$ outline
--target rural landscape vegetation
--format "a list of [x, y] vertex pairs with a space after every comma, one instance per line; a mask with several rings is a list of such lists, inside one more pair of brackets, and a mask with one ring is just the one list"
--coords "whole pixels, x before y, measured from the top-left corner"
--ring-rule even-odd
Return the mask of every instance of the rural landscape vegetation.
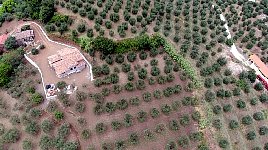
[[[36, 150], [121, 150], [125, 149], [146, 150], [216, 150], [221, 149], [248, 150], [268, 150], [268, 86], [261, 81], [255, 70], [236, 59], [230, 48], [234, 46], [247, 60], [253, 54], [258, 55], [263, 63], [268, 64], [268, 0], [258, 0], [254, 1], [242, 0], [0, 0], [0, 35], [6, 35], [6, 39], [3, 44], [0, 61], [0, 150]], [[47, 57], [66, 47], [77, 48], [85, 60], [87, 67], [80, 72], [71, 74], [63, 78], [58, 78], [47, 62]], [[32, 44], [19, 45], [15, 32], [34, 31], [35, 36]], [[47, 89], [54, 83], [56, 90], [56, 97], [47, 97]], [[223, 15], [226, 20], [222, 20]], [[70, 89], [74, 89], [70, 94]]]

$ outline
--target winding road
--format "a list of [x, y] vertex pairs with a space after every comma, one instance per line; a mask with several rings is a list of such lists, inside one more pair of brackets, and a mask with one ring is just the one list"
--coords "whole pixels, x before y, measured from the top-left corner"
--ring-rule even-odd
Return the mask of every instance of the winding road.
[[[261, 76], [268, 84], [268, 79], [264, 76], [255, 64], [250, 62], [245, 56], [238, 51], [234, 43], [233, 44], [231, 47], [230, 51], [236, 59], [240, 61], [245, 67], [248, 67], [254, 70], [256, 74], [257, 75]], [[223, 14], [220, 14], [220, 19], [225, 22], [224, 27], [228, 30], [226, 31], [228, 34], [227, 39], [231, 39], [232, 38], [231, 34], [229, 30], [228, 23]], [[256, 1], [254, 0], [248, 0], [254, 2]], [[214, 5], [211, 6], [214, 8]]]

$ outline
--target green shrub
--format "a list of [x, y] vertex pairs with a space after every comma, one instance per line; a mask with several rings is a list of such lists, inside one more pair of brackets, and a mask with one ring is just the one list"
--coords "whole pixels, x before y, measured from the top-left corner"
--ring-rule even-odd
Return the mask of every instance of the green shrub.
[[62, 120], [64, 117], [64, 113], [59, 111], [55, 111], [54, 114], [55, 118], [58, 120]]
[[229, 128], [231, 129], [235, 129], [239, 127], [239, 123], [235, 120], [231, 120], [229, 123]]
[[129, 99], [129, 103], [134, 106], [139, 106], [140, 102], [140, 101], [138, 97], [133, 97]]
[[28, 139], [24, 140], [23, 139], [22, 146], [23, 150], [32, 150], [33, 149], [33, 145], [31, 141]]
[[265, 119], [265, 117], [263, 113], [264, 112], [257, 112], [253, 114], [253, 118], [257, 121], [260, 121]]
[[54, 125], [52, 121], [45, 119], [47, 120], [44, 120], [41, 124], [41, 128], [43, 132], [48, 133], [52, 131], [54, 126]]
[[232, 109], [232, 105], [231, 104], [227, 104], [223, 106], [223, 111], [226, 112], [230, 112]]
[[31, 51], [32, 54], [35, 55], [39, 54], [39, 50], [35, 48], [32, 48]]
[[103, 123], [97, 123], [95, 129], [97, 133], [97, 134], [101, 134], [105, 132], [107, 130], [107, 126]]
[[204, 138], [204, 134], [201, 132], [194, 132], [189, 135], [190, 140], [196, 142], [196, 141], [200, 141]]
[[215, 119], [217, 120], [213, 120], [212, 124], [214, 128], [219, 129], [221, 129], [223, 125], [222, 124], [221, 120], [219, 119]]
[[89, 129], [84, 129], [81, 134], [82, 138], [85, 139], [89, 139], [89, 138], [91, 135], [91, 133]]
[[178, 138], [178, 142], [177, 140], [179, 146], [183, 148], [187, 148], [188, 147], [190, 142], [188, 137], [186, 136], [182, 136]]
[[13, 143], [17, 142], [20, 138], [20, 133], [18, 129], [14, 128], [10, 129], [2, 136], [2, 138], [3, 142], [8, 143]]
[[155, 136], [151, 130], [147, 129], [146, 128], [143, 132], [144, 134], [144, 138], [147, 140], [152, 140], [156, 137]]
[[246, 135], [247, 140], [254, 140], [256, 137], [256, 133], [253, 131], [249, 131]]
[[42, 95], [39, 93], [34, 93], [33, 95], [32, 93], [31, 100], [34, 104], [38, 104], [42, 103], [44, 99]]
[[227, 148], [229, 146], [229, 142], [225, 139], [221, 139], [223, 140], [220, 140], [218, 144], [219, 144], [219, 147], [223, 148]]
[[115, 130], [116, 131], [121, 129], [123, 125], [122, 124], [122, 123], [116, 120], [117, 121], [113, 121], [112, 120], [111, 125], [114, 131]]
[[68, 123], [64, 123], [58, 128], [57, 132], [59, 137], [64, 138], [68, 137], [71, 132], [71, 125]]
[[239, 99], [236, 103], [237, 107], [238, 108], [242, 109], [246, 107], [246, 103], [244, 101], [240, 100]]
[[40, 129], [40, 126], [36, 123], [38, 122], [32, 121], [26, 125], [25, 130], [26, 132], [32, 135], [37, 135], [39, 133]]
[[259, 127], [259, 134], [262, 135], [267, 135], [268, 133], [268, 127], [266, 126], [263, 126]]
[[169, 115], [172, 110], [170, 106], [166, 104], [164, 104], [161, 106], [161, 110], [163, 114], [168, 115]]
[[166, 132], [166, 128], [164, 124], [160, 123], [161, 124], [157, 124], [155, 128], [155, 132], [159, 134], [164, 134]]
[[166, 150], [176, 150], [178, 148], [176, 143], [174, 141], [170, 141], [166, 144], [165, 149]]
[[173, 131], [178, 130], [179, 130], [179, 125], [177, 121], [175, 120], [170, 120], [169, 123], [169, 129], [171, 130], [175, 130]]
[[253, 119], [248, 115], [243, 117], [242, 118], [242, 124], [247, 125], [249, 125], [253, 123]]
[[222, 112], [221, 106], [219, 105], [215, 105], [213, 108], [213, 112], [216, 114], [221, 114]]
[[137, 145], [139, 142], [139, 138], [137, 134], [138, 133], [131, 133], [129, 136], [129, 143], [132, 145]]
[[159, 110], [156, 108], [152, 108], [150, 111], [151, 117], [153, 118], [157, 118], [160, 114]]
[[118, 110], [123, 110], [127, 108], [128, 106], [128, 102], [124, 99], [119, 100], [116, 104], [116, 108], [120, 109]]
[[138, 111], [138, 115], [137, 118], [140, 123], [141, 121], [141, 123], [146, 121], [147, 119], [147, 113], [144, 111], [140, 111], [139, 113]]
[[180, 119], [180, 123], [182, 126], [186, 126], [189, 125], [190, 121], [190, 119], [189, 115], [183, 115]]

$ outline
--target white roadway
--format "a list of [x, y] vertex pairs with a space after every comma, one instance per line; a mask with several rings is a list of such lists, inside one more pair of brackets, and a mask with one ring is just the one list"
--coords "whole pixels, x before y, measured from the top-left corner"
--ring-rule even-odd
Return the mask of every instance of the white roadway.
[[[71, 48], [75, 48], [75, 47], [62, 43], [54, 41], [50, 39], [49, 38], [46, 33], [40, 25], [34, 22], [26, 22], [24, 23], [19, 25], [16, 29], [9, 33], [9, 35], [11, 35], [18, 30], [23, 26], [25, 25], [29, 25], [33, 24], [37, 26], [42, 32], [48, 41], [52, 42], [53, 43], [57, 44]], [[46, 95], [46, 99], [54, 98], [56, 96], [52, 96], [48, 97], [47, 94], [45, 87], [43, 76], [42, 72], [38, 65], [27, 56], [27, 54], [24, 54], [24, 56], [33, 66], [37, 68], [41, 76], [42, 82], [43, 87], [45, 95]], [[83, 58], [86, 62], [89, 67], [90, 75], [90, 80], [93, 81], [94, 79], [93, 80], [92, 66], [80, 51], [79, 50], [80, 54], [84, 57]]]
[[[230, 51], [236, 59], [240, 61], [244, 66], [249, 67], [255, 71], [256, 75], [257, 75], [261, 76], [268, 84], [268, 79], [264, 76], [263, 75], [255, 64], [250, 62], [250, 61], [245, 58], [245, 56], [238, 51], [234, 43], [233, 44], [230, 49]], [[223, 14], [220, 14], [220, 19], [223, 21], [225, 21], [224, 27], [228, 30], [225, 31], [228, 33], [227, 39], [231, 39], [232, 37], [229, 30], [228, 23]], [[256, 1], [254, 0], [248, 0], [254, 2]], [[214, 8], [214, 5], [211, 6]]]

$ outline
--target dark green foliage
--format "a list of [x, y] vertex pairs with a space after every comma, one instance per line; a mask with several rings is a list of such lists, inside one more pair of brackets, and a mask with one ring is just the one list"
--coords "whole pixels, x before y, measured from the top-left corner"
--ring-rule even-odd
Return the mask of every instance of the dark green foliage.
[[64, 123], [58, 128], [57, 132], [59, 137], [65, 138], [68, 137], [71, 131], [71, 125], [68, 123]]
[[43, 150], [51, 149], [53, 147], [54, 143], [53, 138], [47, 135], [42, 135], [40, 140], [39, 143], [39, 147]]
[[260, 95], [259, 98], [260, 102], [264, 103], [267, 102], [268, 102], [268, 98], [267, 94], [264, 94], [264, 93]]
[[152, 97], [151, 93], [147, 92], [146, 92], [142, 94], [143, 100], [146, 102], [150, 102], [152, 98]]
[[219, 105], [215, 105], [213, 108], [213, 112], [216, 114], [221, 114], [222, 112], [221, 106]]
[[254, 85], [254, 89], [258, 91], [262, 91], [264, 89], [262, 83], [257, 83]]
[[159, 134], [164, 134], [166, 132], [166, 128], [164, 124], [160, 123], [161, 124], [157, 124], [155, 128], [155, 132]]
[[39, 50], [35, 48], [32, 48], [31, 51], [32, 54], [35, 55], [39, 54]]
[[200, 141], [204, 138], [204, 134], [201, 132], [194, 132], [189, 135], [190, 140], [196, 142], [196, 141]]
[[44, 120], [41, 125], [41, 128], [43, 132], [48, 133], [52, 131], [53, 130], [53, 126], [54, 126], [53, 122], [49, 120]]
[[201, 115], [199, 111], [196, 111], [192, 113], [192, 118], [193, 120], [198, 122], [201, 118]]
[[36, 123], [38, 122], [32, 121], [26, 125], [25, 130], [26, 132], [32, 135], [37, 135], [40, 130], [40, 126]]
[[124, 125], [127, 127], [129, 127], [133, 125], [133, 116], [129, 114], [125, 114], [124, 121]]
[[166, 150], [176, 150], [178, 148], [176, 143], [174, 141], [170, 141], [166, 144], [165, 149]]
[[219, 144], [219, 147], [223, 148], [227, 148], [229, 146], [229, 142], [225, 139], [221, 139], [218, 144]]
[[223, 125], [222, 124], [221, 120], [219, 119], [215, 119], [217, 120], [213, 120], [212, 124], [214, 128], [219, 129], [221, 129]]
[[157, 108], [153, 108], [150, 110], [150, 114], [152, 118], [157, 118], [160, 114], [159, 110]]
[[267, 135], [268, 133], [268, 127], [266, 126], [263, 126], [259, 127], [259, 134], [262, 135]]
[[5, 42], [4, 41], [4, 46], [7, 50], [11, 50], [17, 48], [17, 43], [15, 37], [10, 36], [10, 38], [9, 36]]
[[44, 99], [42, 95], [39, 93], [35, 93], [31, 95], [31, 100], [33, 103], [34, 104], [38, 104], [42, 103]]
[[145, 79], [147, 76], [147, 70], [143, 68], [142, 68], [138, 70], [138, 77], [141, 79]]
[[55, 111], [54, 114], [55, 118], [58, 120], [62, 120], [64, 117], [64, 113], [59, 111]]
[[33, 149], [33, 145], [31, 141], [28, 139], [24, 140], [23, 139], [22, 146], [23, 150], [32, 150]]
[[128, 106], [128, 102], [124, 99], [122, 99], [116, 103], [116, 107], [120, 110], [123, 110], [127, 108]]
[[139, 142], [139, 138], [137, 134], [138, 133], [131, 133], [129, 136], [129, 143], [132, 145], [137, 145]]
[[75, 110], [80, 113], [81, 113], [85, 112], [86, 106], [84, 103], [80, 102], [76, 102], [75, 105]]
[[239, 123], [235, 120], [231, 120], [229, 123], [229, 128], [231, 129], [235, 129], [239, 127]]
[[237, 108], [242, 109], [246, 107], [246, 103], [244, 101], [240, 100], [239, 99], [236, 103]]
[[253, 131], [249, 131], [246, 135], [247, 140], [254, 140], [256, 137], [256, 133]]
[[86, 30], [86, 25], [84, 24], [79, 24], [77, 27], [77, 31], [81, 33], [85, 32]]
[[178, 142], [177, 140], [179, 146], [183, 148], [187, 148], [190, 142], [188, 137], [186, 136], [182, 136], [178, 138]]
[[249, 125], [253, 123], [253, 118], [252, 120], [251, 116], [247, 115], [247, 116], [242, 117], [242, 124], [247, 125]]
[[223, 111], [226, 112], [230, 112], [232, 109], [233, 108], [231, 104], [227, 104], [223, 106]]
[[106, 54], [111, 54], [115, 52], [115, 48], [116, 46], [113, 40], [103, 37], [98, 37], [94, 39], [92, 43], [93, 50], [94, 49], [101, 51], [103, 54], [108, 55]]
[[145, 122], [147, 119], [147, 113], [145, 111], [142, 111], [138, 112], [137, 118], [139, 122]]
[[13, 128], [11, 129], [10, 129], [2, 136], [3, 142], [8, 143], [14, 143], [18, 141], [20, 137], [20, 133], [18, 129], [14, 128]]
[[172, 110], [170, 106], [166, 104], [165, 104], [161, 106], [161, 110], [163, 114], [168, 115], [169, 115]]
[[130, 62], [134, 62], [135, 61], [137, 56], [136, 57], [136, 53], [132, 52], [131, 52], [127, 54], [127, 60]]
[[41, 4], [39, 15], [39, 19], [44, 23], [46, 23], [53, 17], [55, 9], [54, 6], [54, 0], [44, 0], [46, 1], [42, 1]]
[[133, 97], [129, 99], [129, 103], [134, 106], [139, 106], [140, 102], [140, 101], [138, 97]]
[[122, 124], [122, 123], [116, 120], [117, 121], [113, 121], [112, 120], [111, 125], [114, 131], [115, 130], [116, 131], [121, 129], [123, 125]]
[[215, 100], [216, 96], [215, 92], [211, 91], [212, 90], [207, 90], [205, 94], [205, 99], [207, 102], [211, 102]]
[[156, 137], [155, 136], [151, 130], [147, 129], [146, 129], [142, 132], [144, 132], [144, 138], [147, 140], [152, 140]]
[[257, 112], [253, 114], [253, 118], [257, 121], [260, 121], [265, 119], [265, 117], [263, 113], [264, 112]]
[[103, 123], [97, 123], [95, 129], [98, 134], [102, 134], [103, 133], [107, 130], [107, 126]]

